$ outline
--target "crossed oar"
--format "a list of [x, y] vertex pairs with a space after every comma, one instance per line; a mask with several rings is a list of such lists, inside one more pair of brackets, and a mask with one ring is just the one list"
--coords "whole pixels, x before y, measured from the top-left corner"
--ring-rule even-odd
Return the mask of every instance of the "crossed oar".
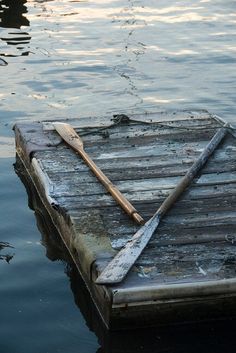
[[[199, 171], [204, 165], [210, 156], [214, 151], [227, 133], [227, 128], [228, 124], [226, 124], [218, 130], [203, 151], [199, 157], [193, 164], [184, 176], [155, 213], [134, 235], [116, 255], [97, 278], [96, 284], [114, 284], [122, 281], [129, 271], [146, 246], [159, 224], [161, 219], [171, 207], [178, 198], [189, 185]], [[69, 124], [59, 123], [53, 123], [54, 127], [63, 139], [73, 148], [78, 152], [94, 172], [99, 179], [115, 198], [125, 211], [139, 223], [142, 223], [143, 219], [126, 199], [101, 171], [89, 157], [83, 149], [83, 145], [82, 141], [76, 132]], [[99, 173], [95, 172], [98, 168]], [[129, 204], [129, 207], [124, 206]]]

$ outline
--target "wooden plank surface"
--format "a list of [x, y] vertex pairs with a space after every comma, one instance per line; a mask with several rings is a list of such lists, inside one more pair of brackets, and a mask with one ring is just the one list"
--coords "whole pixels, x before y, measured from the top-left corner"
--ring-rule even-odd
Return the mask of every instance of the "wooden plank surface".
[[[176, 284], [216, 281], [227, 279], [235, 280], [236, 246], [236, 139], [229, 134], [194, 181], [162, 221], [146, 249], [121, 287], [127, 289], [145, 285], [152, 292], [153, 285]], [[202, 151], [221, 124], [206, 112], [183, 112], [179, 113], [132, 116], [135, 121], [125, 124], [116, 124], [110, 119], [75, 119], [70, 121], [81, 135], [87, 152], [98, 166], [112, 181], [145, 219], [149, 219]], [[47, 191], [55, 203], [53, 217], [58, 216], [58, 222], [66, 222], [73, 234], [69, 246], [82, 257], [80, 261], [85, 273], [92, 266], [94, 279], [110, 260], [112, 255], [125, 244], [139, 228], [124, 212], [96, 179], [84, 162], [69, 148], [60, 139], [49, 123], [42, 126], [26, 125], [17, 127], [18, 141], [18, 153], [27, 164], [27, 154], [37, 162], [50, 186]], [[89, 249], [92, 241], [97, 242], [93, 250]], [[28, 164], [32, 178], [34, 178], [32, 166]], [[110, 288], [106, 291], [112, 295], [114, 289]], [[37, 147], [42, 136], [44, 143]], [[93, 216], [96, 224], [90, 224]], [[95, 286], [94, 291], [103, 291]], [[91, 235], [96, 232], [96, 239]], [[86, 223], [88, 236], [86, 239]], [[99, 244], [99, 235], [102, 239]]]

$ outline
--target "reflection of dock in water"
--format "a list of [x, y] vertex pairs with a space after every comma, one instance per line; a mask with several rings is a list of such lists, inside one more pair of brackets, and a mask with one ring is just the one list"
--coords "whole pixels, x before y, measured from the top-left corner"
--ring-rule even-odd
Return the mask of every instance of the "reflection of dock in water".
[[60, 260], [64, 262], [66, 267], [66, 272], [69, 278], [71, 289], [73, 293], [75, 302], [83, 315], [89, 329], [97, 335], [98, 341], [101, 346], [96, 353], [148, 353], [152, 352], [161, 353], [199, 353], [220, 353], [224, 351], [228, 353], [235, 353], [236, 343], [234, 345], [234, 327], [236, 319], [218, 320], [185, 325], [177, 325], [162, 327], [151, 327], [143, 329], [129, 329], [117, 331], [108, 331], [105, 326], [99, 315], [92, 299], [67, 250], [49, 216], [32, 182], [29, 182], [29, 177], [21, 161], [17, 158], [15, 169], [27, 189], [29, 203], [29, 207], [35, 211], [36, 218], [38, 227], [42, 235], [42, 243], [45, 247], [46, 251], [46, 256], [52, 261]]
[[21, 26], [29, 26], [29, 23], [30, 24], [28, 20], [23, 14], [28, 13], [26, 5], [25, 7], [26, 0], [1, 0], [0, 3], [0, 26], [4, 28], [21, 28]]
[[[6, 57], [28, 55], [30, 51], [25, 48], [30, 42], [31, 37], [29, 36], [28, 32], [19, 30], [24, 26], [29, 26], [30, 24], [29, 20], [24, 16], [28, 11], [26, 5], [27, 0], [0, 0], [0, 25], [5, 31], [1, 29], [1, 41], [5, 42], [5, 46], [1, 47], [0, 52], [0, 56]], [[13, 50], [13, 45], [17, 50], [17, 51]]]

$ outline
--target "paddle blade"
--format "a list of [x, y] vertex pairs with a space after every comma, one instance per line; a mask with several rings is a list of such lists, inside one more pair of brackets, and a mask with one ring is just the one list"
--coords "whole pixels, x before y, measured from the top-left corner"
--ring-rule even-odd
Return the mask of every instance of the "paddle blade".
[[131, 268], [146, 246], [158, 225], [160, 220], [159, 216], [155, 216], [149, 220], [146, 224], [139, 229], [131, 239], [126, 244], [116, 255], [113, 260], [112, 260], [98, 277], [95, 284], [113, 284], [121, 282], [127, 274]]
[[65, 123], [59, 122], [53, 122], [53, 125], [55, 129], [65, 142], [77, 151], [83, 149], [83, 142], [74, 129], [71, 125]]

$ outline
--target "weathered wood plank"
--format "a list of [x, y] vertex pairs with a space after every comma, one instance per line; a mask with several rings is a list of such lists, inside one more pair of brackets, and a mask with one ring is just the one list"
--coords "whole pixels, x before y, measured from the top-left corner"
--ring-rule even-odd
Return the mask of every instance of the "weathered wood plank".
[[[135, 168], [147, 168], [154, 167], [158, 168], [173, 165], [173, 169], [177, 165], [192, 163], [199, 153], [199, 149], [195, 151], [191, 146], [185, 145], [185, 151], [180, 147], [177, 154], [176, 151], [172, 151], [171, 148], [167, 149], [161, 153], [161, 150], [157, 151], [157, 155], [152, 154], [149, 156], [141, 156], [128, 158], [124, 158], [122, 154], [115, 158], [109, 159], [96, 158], [96, 154], [90, 153], [90, 154], [93, 159], [103, 170], [116, 169], [120, 169], [125, 165], [129, 166], [130, 169]], [[46, 170], [49, 170], [57, 172], [61, 171], [63, 165], [65, 170], [72, 171], [76, 170], [81, 171], [85, 171], [89, 169], [80, 158], [75, 158], [74, 152], [67, 148], [59, 148], [55, 151], [54, 160], [51, 159], [51, 152], [44, 151], [44, 153], [36, 152], [35, 157], [40, 159]], [[236, 156], [236, 147], [228, 142], [225, 147], [215, 152], [208, 164], [209, 165], [222, 163], [224, 161], [232, 162]]]
[[[144, 264], [145, 260], [147, 264], [148, 263], [157, 263], [161, 268], [161, 262], [165, 266], [169, 263], [175, 263], [176, 261], [182, 263], [190, 261], [199, 261], [203, 262], [210, 259], [213, 260], [220, 260], [229, 262], [229, 259], [236, 264], [236, 257], [235, 253], [236, 247], [236, 243], [232, 244], [228, 242], [221, 242], [210, 242], [202, 244], [190, 244], [178, 246], [178, 245], [163, 246], [157, 247], [159, 246], [152, 247], [150, 251], [150, 249], [145, 250], [140, 258]], [[160, 261], [164, 257], [166, 261]], [[151, 251], [152, 257], [149, 256]]]
[[[188, 245], [197, 244], [218, 242], [234, 244], [236, 242], [236, 238], [231, 225], [222, 224], [217, 230], [215, 227], [208, 227], [194, 228], [174, 227], [170, 227], [164, 232], [160, 229], [157, 235], [152, 238], [147, 248], [151, 251], [150, 249], [157, 246], [182, 245]], [[119, 233], [119, 230], [111, 232], [111, 229], [109, 230], [107, 225], [106, 229], [111, 236], [111, 243], [113, 248], [119, 250], [132, 236], [136, 232], [135, 228], [131, 234], [131, 228], [129, 233]], [[127, 228], [124, 227], [124, 230], [127, 231]]]
[[[233, 208], [235, 204], [236, 190], [235, 185], [230, 185], [229, 191], [225, 184], [224, 187], [215, 189], [215, 187], [209, 188], [193, 188], [188, 194], [184, 194], [170, 212], [173, 214], [195, 213], [200, 209], [212, 211], [224, 209], [228, 210]], [[68, 196], [55, 198], [60, 206], [69, 210], [73, 209], [77, 209], [78, 211], [83, 208], [89, 209], [94, 207], [97, 208], [107, 207], [107, 212], [109, 207], [117, 206], [114, 201], [108, 194], [106, 195], [93, 195], [73, 197], [74, 196]], [[144, 191], [140, 193], [139, 192], [134, 194], [127, 193], [125, 194], [130, 200], [140, 210], [147, 215], [161, 203], [169, 193], [170, 189], [163, 193], [163, 189], [160, 193], [148, 192]], [[223, 190], [227, 189], [227, 193]]]
[[[168, 136], [173, 137], [173, 141], [180, 142], [186, 140], [190, 142], [189, 134], [191, 131], [195, 133], [199, 140], [208, 138], [221, 126], [217, 123], [211, 123], [207, 126], [203, 127], [196, 125], [191, 128], [191, 126], [184, 127], [180, 125], [176, 127], [168, 125], [143, 124], [137, 125], [120, 125], [108, 128], [96, 129], [75, 129], [83, 139], [84, 143], [88, 146], [91, 146], [95, 144], [99, 146], [103, 144], [123, 145], [132, 143], [136, 141], [139, 144], [143, 146], [144, 142], [149, 143], [158, 139], [162, 144], [164, 137], [167, 141]], [[48, 136], [56, 137], [56, 133], [54, 132], [47, 133], [46, 131], [42, 133]], [[195, 136], [192, 136], [194, 142], [196, 141]]]
[[[166, 122], [171, 122], [171, 123], [180, 121], [184, 121], [186, 120], [191, 123], [191, 121], [196, 119], [201, 120], [207, 121], [210, 117], [214, 123], [215, 119], [212, 119], [212, 115], [208, 112], [203, 110], [199, 110], [197, 111], [176, 111], [165, 113], [167, 112], [156, 112], [145, 114], [133, 114], [129, 115], [131, 119], [135, 120], [137, 122], [144, 122], [142, 121], [151, 122], [157, 122], [161, 123]], [[99, 127], [106, 126], [114, 123], [115, 114], [112, 116], [98, 116], [74, 118], [70, 118], [70, 123], [75, 127], [80, 128], [95, 127], [93, 126]], [[43, 123], [45, 131], [50, 131], [55, 129], [52, 125], [52, 121], [48, 121]], [[68, 118], [62, 121], [67, 123]]]
[[[150, 247], [155, 246], [161, 242], [163, 242], [167, 245], [173, 243], [180, 244], [182, 243], [213, 242], [220, 239], [222, 241], [235, 243], [235, 237], [234, 232], [231, 226], [235, 227], [236, 223], [236, 216], [235, 211], [210, 212], [210, 213], [204, 215], [203, 211], [193, 218], [192, 214], [188, 214], [175, 216], [169, 216], [164, 219], [155, 233], [150, 243]], [[109, 234], [112, 244], [114, 243], [116, 248], [118, 248], [125, 244], [135, 233], [139, 228], [134, 224], [130, 224], [126, 218], [121, 216], [121, 221], [117, 221], [117, 218], [113, 216], [113, 208], [111, 213], [109, 213], [109, 209], [105, 214], [105, 209], [100, 212], [102, 218], [107, 220], [104, 224], [107, 234]], [[75, 222], [79, 222], [82, 216], [83, 212], [80, 212], [73, 210], [73, 219]]]
[[[50, 175], [50, 180], [54, 187], [53, 188], [52, 197], [69, 196], [73, 193], [73, 196], [93, 195], [97, 195], [104, 194], [104, 188], [101, 184], [97, 182], [96, 178], [92, 175], [88, 176], [89, 182], [84, 183], [80, 182], [77, 174], [64, 174], [62, 178], [57, 174]], [[135, 193], [143, 191], [151, 191], [153, 192], [157, 190], [173, 189], [177, 184], [181, 178], [181, 176], [177, 177], [153, 178], [142, 180], [133, 180], [117, 181], [116, 185], [122, 193]], [[236, 171], [230, 172], [224, 172], [217, 174], [205, 174], [201, 175], [198, 179], [194, 179], [193, 185], [209, 186], [213, 185], [214, 187], [223, 184], [231, 184], [236, 183]]]
[[[150, 254], [150, 249], [145, 250], [144, 252], [137, 261], [131, 275], [135, 281], [133, 279], [133, 284], [136, 285], [139, 283], [138, 278], [141, 278], [140, 284], [145, 285], [159, 284], [194, 283], [198, 281], [210, 281], [214, 279], [220, 280], [235, 277], [235, 271], [234, 266], [236, 262], [235, 249], [235, 245], [223, 243], [224, 242], [216, 242], [214, 243], [180, 245], [156, 246]], [[132, 280], [128, 283], [130, 290], [132, 287]], [[103, 262], [103, 268], [106, 264], [106, 261]]]
[[[145, 167], [135, 167], [125, 170], [124, 167], [119, 169], [106, 169], [106, 176], [114, 182], [119, 181], [123, 181], [137, 179], [141, 180], [144, 179], [149, 179], [171, 177], [183, 176], [189, 168], [193, 163], [192, 160], [187, 163], [186, 162], [173, 165], [162, 166], [158, 167], [153, 166]], [[202, 174], [210, 174], [215, 173], [217, 174], [225, 172], [227, 173], [235, 171], [236, 167], [234, 162], [229, 160], [230, 161], [224, 161], [224, 164], [220, 162], [207, 165]], [[68, 168], [69, 170], [60, 171], [60, 173], [56, 172], [59, 176], [64, 177], [68, 172], [68, 177], [74, 173], [80, 173], [80, 182], [94, 182], [94, 178], [90, 175], [92, 174], [87, 170], [79, 171], [71, 170]], [[56, 173], [54, 170], [48, 172], [49, 177]]]

